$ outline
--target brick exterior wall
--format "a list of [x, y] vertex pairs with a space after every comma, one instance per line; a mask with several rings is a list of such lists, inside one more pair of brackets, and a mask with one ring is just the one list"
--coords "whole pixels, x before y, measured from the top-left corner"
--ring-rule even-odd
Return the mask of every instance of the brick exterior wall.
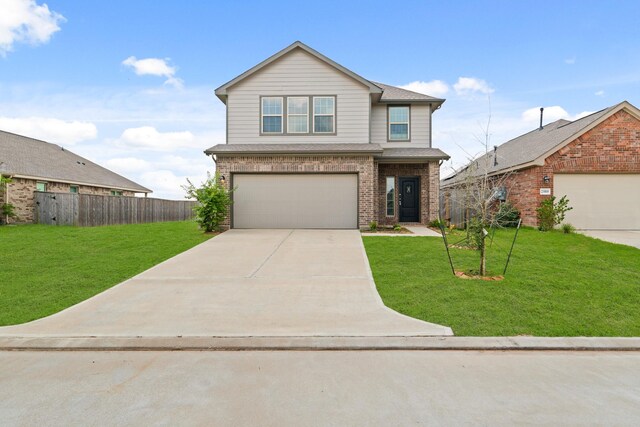
[[[536, 209], [542, 200], [550, 196], [541, 196], [539, 192], [540, 188], [553, 188], [554, 173], [640, 173], [640, 121], [626, 112], [622, 110], [545, 159], [544, 166], [536, 166], [521, 170], [508, 177], [508, 199], [520, 210], [524, 225], [537, 226]], [[550, 183], [544, 183], [543, 178], [546, 174], [550, 179]], [[563, 197], [561, 193], [556, 197]]]
[[[398, 200], [398, 193], [399, 177], [411, 177], [416, 176], [420, 178], [420, 223], [425, 224], [431, 221], [438, 218], [439, 188], [439, 166], [438, 162], [431, 162], [426, 164], [378, 164], [376, 168], [378, 172], [377, 191], [377, 200], [378, 223], [382, 225], [392, 225], [399, 223]], [[386, 215], [386, 177], [393, 176], [395, 179], [395, 187], [394, 216], [391, 217]]]
[[[232, 173], [239, 172], [282, 173], [336, 173], [345, 172], [358, 173], [359, 199], [358, 226], [363, 228], [368, 226], [369, 222], [376, 218], [374, 198], [375, 193], [374, 180], [376, 173], [372, 156], [218, 156], [216, 170], [226, 178], [225, 183], [227, 187], [231, 184]], [[230, 225], [230, 219], [228, 218], [223, 224], [227, 229]]]
[[[69, 193], [72, 184], [19, 178], [13, 178], [11, 183], [8, 184], [8, 203], [14, 204], [17, 217], [9, 220], [10, 223], [29, 223], [34, 221], [34, 194], [37, 182], [47, 182], [47, 192], [52, 192]], [[85, 194], [106, 195], [110, 194], [111, 188], [77, 185], [80, 194]], [[123, 196], [134, 196], [135, 192], [123, 191]]]

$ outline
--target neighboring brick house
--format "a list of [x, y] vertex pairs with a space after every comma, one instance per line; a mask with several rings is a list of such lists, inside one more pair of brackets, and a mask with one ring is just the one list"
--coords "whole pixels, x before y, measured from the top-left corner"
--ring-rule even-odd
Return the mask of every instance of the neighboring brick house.
[[12, 204], [15, 208], [16, 218], [3, 218], [4, 221], [15, 222], [34, 222], [34, 191], [40, 191], [123, 196], [132, 196], [138, 193], [149, 194], [151, 190], [69, 151], [57, 145], [0, 130], [0, 174], [12, 179], [0, 193], [0, 206], [6, 203]]
[[234, 188], [232, 211], [226, 225], [236, 228], [365, 228], [372, 220], [382, 224], [425, 223], [438, 217], [439, 162], [449, 157], [431, 145], [431, 116], [445, 100], [366, 80], [300, 42], [296, 42], [218, 88], [215, 93], [226, 105], [227, 130], [225, 143], [210, 148], [204, 152], [212, 156], [225, 185]]
[[[567, 213], [566, 221], [581, 229], [640, 229], [640, 110], [626, 101], [574, 121], [559, 120], [502, 144], [493, 152], [477, 160], [474, 164], [490, 164], [489, 172], [492, 177], [505, 177], [506, 198], [520, 210], [524, 225], [537, 226], [536, 209], [542, 200], [554, 195], [558, 198], [566, 195], [572, 210]], [[442, 180], [441, 191], [443, 197], [442, 212], [445, 219], [452, 218], [453, 195], [467, 175], [468, 167], [461, 172]]]

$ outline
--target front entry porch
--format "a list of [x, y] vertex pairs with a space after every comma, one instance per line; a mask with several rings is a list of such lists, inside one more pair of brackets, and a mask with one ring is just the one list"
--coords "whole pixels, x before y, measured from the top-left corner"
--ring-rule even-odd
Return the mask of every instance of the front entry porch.
[[414, 223], [427, 224], [438, 217], [439, 163], [434, 161], [422, 163], [382, 163], [378, 162], [376, 166], [378, 174], [378, 224], [383, 225], [392, 225], [400, 223]]

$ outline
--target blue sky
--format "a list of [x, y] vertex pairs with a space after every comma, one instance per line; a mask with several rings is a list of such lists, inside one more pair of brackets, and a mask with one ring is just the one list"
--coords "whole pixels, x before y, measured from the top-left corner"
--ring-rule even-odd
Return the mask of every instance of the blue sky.
[[368, 79], [408, 87], [448, 99], [433, 118], [434, 144], [453, 156], [443, 167], [443, 176], [483, 149], [478, 140], [491, 112], [491, 145], [498, 144], [536, 127], [539, 106], [546, 107], [545, 122], [560, 118], [575, 118], [625, 100], [640, 106], [640, 2], [636, 1], [517, 1], [325, 2], [320, 5], [308, 2], [117, 1], [88, 1], [36, 0], [0, 0], [0, 128], [58, 143], [154, 189], [157, 197], [181, 198], [181, 186], [188, 176], [198, 182], [214, 164], [201, 151], [224, 140], [224, 105], [213, 95], [213, 89], [298, 39]]

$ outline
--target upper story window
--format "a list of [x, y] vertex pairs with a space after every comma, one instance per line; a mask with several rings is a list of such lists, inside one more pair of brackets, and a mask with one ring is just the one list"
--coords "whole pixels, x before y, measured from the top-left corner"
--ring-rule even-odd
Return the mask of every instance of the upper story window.
[[287, 97], [287, 133], [309, 133], [309, 97]]
[[262, 133], [283, 133], [283, 97], [263, 97], [261, 103], [262, 103], [261, 114], [261, 125]]
[[326, 96], [322, 97], [313, 97], [314, 109], [313, 123], [314, 129], [314, 133], [335, 133], [335, 97], [331, 96]]
[[410, 106], [388, 106], [388, 124], [389, 128], [388, 133], [390, 141], [410, 141]]
[[296, 96], [269, 96], [261, 97], [261, 135], [267, 135], [272, 134], [289, 135], [312, 134], [336, 135], [336, 96], [316, 96], [298, 95]]

